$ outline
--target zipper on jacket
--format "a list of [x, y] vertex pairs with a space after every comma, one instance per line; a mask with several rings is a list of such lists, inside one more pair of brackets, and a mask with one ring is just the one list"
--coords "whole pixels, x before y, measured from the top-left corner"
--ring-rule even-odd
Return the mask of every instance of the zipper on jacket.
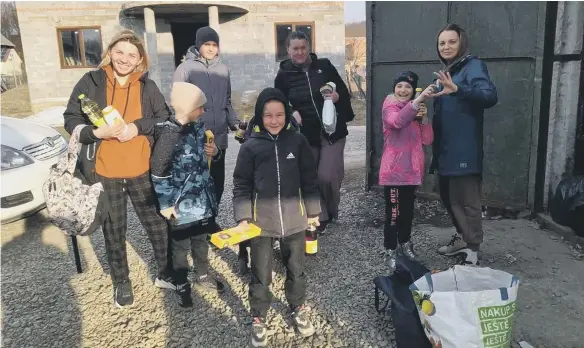
[[301, 190], [299, 187], [299, 204], [300, 208], [301, 216], [304, 216], [304, 210], [302, 196]]
[[[212, 86], [213, 86], [210, 76], [209, 71], [209, 66], [208, 62], [204, 63], [199, 60], [196, 60], [203, 65], [205, 69], [205, 72], [208, 78], [209, 84], [210, 87], [211, 85], [211, 92], [209, 97], [211, 101], [211, 103], [213, 110], [215, 110], [215, 106], [213, 98], [213, 90]], [[215, 129], [217, 127], [215, 117], [213, 117], [213, 129]]]
[[[185, 187], [187, 185], [185, 185], [189, 180], [192, 175], [192, 173], [191, 172], [183, 182], [183, 186], [180, 191], [180, 193], [177, 198], [174, 204], [176, 205], [184, 193]], [[196, 144], [197, 146], [199, 142], [198, 140], [198, 136], [197, 132], [193, 132]], [[188, 143], [188, 138], [184, 141]], [[187, 133], [186, 137], [190, 136]]]
[[[212, 86], [212, 82], [209, 73], [208, 66], [206, 66], [206, 74], [208, 78], [209, 82], [209, 85]], [[210, 94], [211, 104], [213, 108], [213, 111], [215, 111], [215, 106], [213, 98], [213, 93], [208, 93]], [[216, 121], [214, 116], [213, 118], [213, 123], [215, 129], [216, 127]]]
[[[324, 126], [322, 118], [315, 103], [312, 92], [310, 79], [309, 77], [309, 73], [308, 69], [305, 73], [308, 81], [308, 85], [311, 99], [316, 112], [321, 124], [321, 131], [324, 131]], [[332, 144], [332, 143], [329, 138], [328, 141], [331, 146]]]
[[253, 206], [253, 220], [256, 221], [257, 221], [257, 203], [258, 193], [256, 192], [254, 201]]
[[278, 194], [278, 204], [280, 219], [282, 235], [283, 237], [285, 233], [284, 228], [283, 215], [281, 201], [281, 185], [280, 170], [279, 163], [278, 150], [277, 143], [278, 135], [274, 138], [271, 134], [270, 136], [274, 141], [276, 158], [277, 172]]
[[[185, 187], [187, 185], [184, 185], [181, 189], [179, 194], [174, 204], [175, 205], [176, 205], [184, 193]], [[184, 182], [186, 184], [192, 175], [192, 173], [188, 175]]]

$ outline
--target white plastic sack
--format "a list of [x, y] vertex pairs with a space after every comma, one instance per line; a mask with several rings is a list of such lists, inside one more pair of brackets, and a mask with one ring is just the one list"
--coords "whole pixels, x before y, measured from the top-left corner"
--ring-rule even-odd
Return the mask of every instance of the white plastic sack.
[[435, 273], [428, 273], [410, 286], [426, 335], [434, 347], [451, 348], [505, 348], [510, 347], [512, 335], [512, 321], [516, 306], [515, 302], [517, 297], [519, 278], [505, 272], [489, 268], [462, 266], [456, 266], [446, 271]]
[[336, 129], [336, 124], [337, 120], [336, 109], [332, 100], [331, 94], [336, 90], [336, 86], [333, 82], [329, 82], [319, 90], [324, 98], [324, 103], [322, 113], [322, 119], [325, 132], [326, 132], [330, 135], [334, 133]]
[[323, 109], [323, 113], [322, 118], [325, 131], [330, 135], [335, 132], [336, 128], [336, 123], [337, 119], [336, 114], [336, 109], [332, 100], [330, 99], [325, 99]]

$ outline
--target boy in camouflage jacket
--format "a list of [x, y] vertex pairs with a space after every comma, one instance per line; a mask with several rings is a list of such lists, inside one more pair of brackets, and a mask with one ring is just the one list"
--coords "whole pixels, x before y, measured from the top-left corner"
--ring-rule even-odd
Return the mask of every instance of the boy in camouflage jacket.
[[175, 82], [171, 94], [171, 104], [176, 114], [165, 122], [156, 125], [155, 134], [155, 144], [151, 159], [151, 175], [160, 207], [160, 212], [169, 222], [171, 233], [171, 250], [175, 285], [180, 307], [192, 307], [191, 287], [187, 280], [188, 270], [187, 254], [191, 251], [197, 278], [193, 285], [196, 289], [220, 291], [224, 288], [221, 282], [208, 276], [208, 251], [207, 234], [214, 233], [217, 206], [213, 179], [210, 175], [208, 157], [212, 157], [212, 161], [219, 161], [224, 153], [213, 143], [207, 145], [204, 125], [199, 120], [204, 111], [206, 100], [205, 94], [195, 85], [183, 82]]

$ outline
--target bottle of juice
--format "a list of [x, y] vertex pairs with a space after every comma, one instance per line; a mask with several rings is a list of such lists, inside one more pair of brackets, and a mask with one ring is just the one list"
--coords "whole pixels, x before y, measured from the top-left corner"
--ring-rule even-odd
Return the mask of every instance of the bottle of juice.
[[306, 244], [305, 251], [306, 255], [316, 255], [318, 251], [318, 242], [317, 231], [316, 226], [312, 225], [309, 225], [306, 231]]
[[239, 128], [236, 133], [234, 138], [240, 143], [243, 143], [245, 134], [250, 118], [246, 113], [243, 120], [239, 125]]
[[108, 106], [102, 110], [102, 113], [105, 120], [108, 125], [113, 126], [120, 123], [125, 123], [122, 117], [117, 110], [112, 106]]
[[121, 123], [125, 125], [124, 130], [124, 134], [128, 131], [128, 127], [122, 117], [117, 110], [112, 106], [108, 106], [102, 110], [103, 117], [105, 121], [109, 126], [113, 126]]
[[106, 124], [102, 111], [96, 102], [87, 97], [83, 94], [80, 94], [78, 97], [80, 101], [82, 110], [88, 117], [92, 123], [98, 127], [100, 127]]

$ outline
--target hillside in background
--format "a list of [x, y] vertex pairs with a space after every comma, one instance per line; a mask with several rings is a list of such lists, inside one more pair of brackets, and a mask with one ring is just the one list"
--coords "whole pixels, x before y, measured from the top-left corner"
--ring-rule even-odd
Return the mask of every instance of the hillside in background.
[[361, 22], [349, 23], [345, 25], [345, 37], [365, 37], [366, 35], [366, 23], [367, 22], [363, 21]]

